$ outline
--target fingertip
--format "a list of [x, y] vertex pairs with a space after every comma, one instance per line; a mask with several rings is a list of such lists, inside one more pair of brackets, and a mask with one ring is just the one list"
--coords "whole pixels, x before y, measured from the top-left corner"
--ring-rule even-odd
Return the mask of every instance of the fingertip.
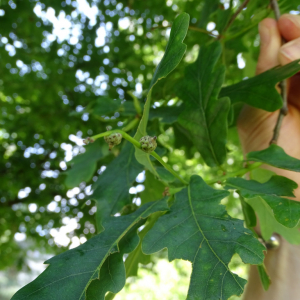
[[281, 39], [279, 31], [277, 26], [277, 22], [273, 19], [267, 18], [260, 22], [259, 27], [260, 40], [261, 42], [260, 49], [260, 53], [257, 68], [257, 74], [261, 73], [279, 64], [278, 56], [278, 52], [280, 48], [281, 44]]
[[281, 35], [288, 41], [295, 39], [299, 37], [300, 37], [300, 17], [299, 15], [283, 14], [278, 21], [278, 27]]
[[269, 43], [272, 32], [272, 31], [277, 30], [277, 24], [275, 20], [270, 18], [264, 18], [259, 24], [259, 28], [258, 26], [260, 36], [261, 46], [263, 46]]
[[285, 65], [295, 60], [296, 60], [300, 59], [300, 37], [298, 38], [293, 40], [289, 42], [288, 42], [281, 47], [279, 53], [279, 60], [281, 65]]
[[259, 23], [261, 27], [262, 25], [267, 27], [269, 28], [272, 28], [277, 26], [277, 23], [275, 19], [270, 18], [266, 18], [264, 19]]

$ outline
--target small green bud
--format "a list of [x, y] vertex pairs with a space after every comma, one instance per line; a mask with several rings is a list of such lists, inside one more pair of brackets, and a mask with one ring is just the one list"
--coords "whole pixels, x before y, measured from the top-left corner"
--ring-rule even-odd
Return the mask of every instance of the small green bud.
[[109, 146], [109, 150], [110, 150], [115, 146], [121, 143], [122, 139], [122, 135], [119, 133], [112, 133], [111, 135], [107, 136], [104, 137], [104, 139]]
[[147, 153], [150, 153], [156, 149], [157, 145], [156, 141], [157, 137], [155, 136], [153, 137], [149, 136], [145, 136], [141, 138], [139, 142], [140, 142], [141, 146], [141, 150], [142, 150]]
[[87, 138], [83, 140], [83, 143], [87, 145], [87, 144], [92, 143], [95, 141], [95, 140], [89, 137], [87, 137]]

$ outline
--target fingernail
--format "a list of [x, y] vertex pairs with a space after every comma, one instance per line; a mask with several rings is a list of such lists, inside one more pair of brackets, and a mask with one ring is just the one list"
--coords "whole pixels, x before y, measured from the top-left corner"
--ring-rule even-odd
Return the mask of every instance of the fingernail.
[[265, 45], [269, 43], [270, 39], [270, 29], [266, 26], [261, 23], [259, 23], [259, 29], [260, 39], [261, 45]]
[[300, 39], [296, 39], [288, 43], [283, 46], [282, 46], [280, 50], [282, 54], [292, 61], [300, 58]]

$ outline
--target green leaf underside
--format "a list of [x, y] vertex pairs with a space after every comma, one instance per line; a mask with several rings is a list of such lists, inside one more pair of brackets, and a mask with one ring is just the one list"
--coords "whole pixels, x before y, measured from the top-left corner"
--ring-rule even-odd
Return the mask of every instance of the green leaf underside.
[[243, 197], [248, 199], [253, 198], [260, 196], [271, 208], [273, 210], [274, 216], [278, 222], [287, 227], [291, 228], [295, 227], [298, 223], [300, 218], [300, 202], [281, 197], [281, 196], [285, 196], [294, 197], [293, 190], [299, 186], [293, 181], [287, 178], [280, 176], [272, 176], [268, 182], [264, 183], [260, 183], [256, 181], [252, 180], [248, 180], [241, 178], [231, 178], [226, 181], [226, 187], [231, 188], [238, 189]]
[[123, 257], [122, 253], [114, 253], [109, 256], [105, 261], [100, 270], [100, 279], [96, 279], [91, 282], [87, 290], [86, 295], [86, 300], [105, 300], [105, 295], [109, 290], [113, 293], [117, 293], [122, 289], [125, 284], [125, 270], [123, 261]]
[[249, 199], [245, 199], [252, 207], [255, 211], [258, 216], [260, 225], [261, 234], [264, 240], [269, 240], [274, 232], [278, 233], [290, 243], [293, 244], [300, 244], [300, 233], [298, 227], [292, 228], [288, 228], [279, 223], [274, 217], [273, 211], [269, 205], [260, 197], [256, 197]]
[[248, 228], [255, 227], [257, 222], [255, 213], [252, 207], [245, 201], [243, 197], [240, 196], [242, 208], [243, 213], [246, 225]]
[[190, 132], [193, 141], [207, 165], [212, 167], [222, 164], [226, 156], [227, 118], [230, 106], [230, 100], [226, 98], [217, 99], [224, 79], [225, 69], [222, 65], [214, 68], [221, 54], [222, 49], [220, 42], [215, 42], [206, 48], [204, 47], [200, 48], [198, 57], [195, 63], [187, 67], [184, 79], [181, 88], [180, 96], [184, 102], [185, 108], [183, 112], [179, 117], [179, 123]]
[[131, 203], [131, 198], [129, 192], [129, 190], [135, 180], [137, 175], [143, 170], [143, 166], [136, 161], [134, 154], [135, 150], [133, 144], [127, 143], [122, 150], [118, 157], [113, 160], [107, 167], [105, 171], [100, 176], [97, 181], [93, 186], [94, 192], [91, 198], [96, 200], [97, 206], [97, 219], [102, 220], [103, 218], [116, 213], [125, 205]]
[[[148, 203], [140, 208], [132, 214], [120, 217], [112, 217], [104, 223], [105, 230], [82, 245], [76, 248], [67, 251], [44, 262], [49, 265], [45, 271], [33, 281], [21, 289], [13, 296], [12, 300], [26, 299], [35, 300], [35, 299], [42, 300], [62, 299], [67, 300], [86, 299], [85, 293], [92, 280], [98, 278], [99, 271], [102, 265], [106, 268], [109, 268], [109, 264], [103, 265], [106, 260], [111, 254], [119, 251], [118, 244], [123, 237], [141, 220], [156, 212], [168, 210], [167, 202], [164, 200]], [[115, 266], [120, 266], [120, 261], [115, 255], [108, 260]], [[121, 284], [116, 281], [123, 280], [122, 276], [117, 276], [115, 279], [119, 290]], [[136, 239], [135, 248], [139, 240]], [[114, 270], [113, 275], [118, 273]], [[128, 248], [132, 249], [132, 245]]]
[[[186, 50], [186, 45], [182, 43], [187, 33], [188, 28], [189, 24], [189, 15], [185, 13], [181, 13], [174, 21], [171, 31], [169, 41], [166, 48], [165, 53], [161, 61], [158, 65], [153, 76], [149, 89], [146, 102], [144, 108], [143, 115], [134, 138], [139, 141], [141, 137], [148, 135], [146, 130], [149, 117], [149, 112], [151, 105], [151, 94], [153, 86], [157, 83], [157, 81], [165, 77], [174, 70], [181, 60]], [[157, 173], [151, 162], [148, 154], [139, 149], [136, 149], [136, 157], [137, 161], [144, 165], [151, 172], [158, 177]]]
[[263, 183], [253, 180], [248, 180], [241, 178], [230, 178], [226, 181], [226, 185], [237, 189], [241, 189], [243, 194], [262, 194], [278, 196], [284, 196], [295, 197], [293, 191], [295, 189], [298, 187], [297, 183], [283, 176], [273, 175], [267, 182]]
[[90, 284], [87, 289], [86, 294], [86, 300], [104, 300], [107, 292], [117, 293], [124, 287], [126, 279], [125, 269], [123, 260], [123, 256], [125, 253], [129, 253], [134, 250], [139, 242], [139, 238], [136, 233], [138, 228], [142, 225], [143, 220], [134, 225], [126, 234], [120, 241], [118, 245], [119, 251], [109, 255], [101, 267], [100, 272], [99, 279], [94, 279]]
[[298, 172], [300, 172], [300, 160], [290, 156], [287, 154], [285, 152], [282, 148], [274, 144], [273, 144], [268, 147], [269, 148], [264, 149], [264, 150], [251, 152], [247, 154], [247, 159], [251, 161], [255, 161], [262, 162], [275, 167], [279, 168], [293, 171]]
[[138, 236], [139, 236], [140, 240], [138, 245], [136, 249], [128, 255], [125, 262], [126, 276], [126, 278], [133, 276], [137, 276], [138, 270], [138, 264], [140, 263], [145, 265], [149, 263], [150, 261], [150, 255], [147, 255], [143, 253], [142, 248], [142, 242], [145, 236], [153, 226], [158, 219], [161, 215], [161, 211], [156, 213], [152, 214], [148, 219], [143, 230], [139, 232]]
[[271, 283], [271, 280], [266, 271], [266, 269], [264, 265], [258, 265], [257, 267], [261, 282], [265, 291], [267, 291]]
[[208, 186], [199, 176], [192, 175], [189, 187], [176, 194], [175, 200], [170, 212], [161, 217], [144, 239], [143, 246], [143, 251], [148, 254], [156, 252], [166, 247], [168, 248], [168, 255], [170, 261], [177, 258], [180, 259], [189, 260], [192, 264], [193, 268], [187, 300], [226, 299], [233, 295], [239, 295], [243, 293], [245, 280], [230, 272], [228, 265], [234, 253], [238, 253], [244, 263], [261, 264], [264, 258], [263, 251], [265, 249], [261, 244], [253, 235], [251, 231], [243, 227], [243, 221], [231, 218], [227, 213], [223, 205], [220, 205], [220, 201], [229, 194], [226, 190], [216, 190]]
[[252, 78], [244, 80], [236, 84], [223, 88], [220, 93], [221, 98], [226, 96], [230, 98], [232, 104], [240, 102], [243, 102], [254, 107], [262, 109], [271, 112], [281, 108], [282, 104], [282, 99], [275, 87], [276, 84], [282, 80], [290, 77], [298, 72], [300, 69], [299, 59], [287, 65], [280, 67], [276, 67], [258, 75]]
[[[300, 233], [298, 228], [288, 228], [277, 222], [271, 209], [269, 205], [260, 197], [249, 199], [250, 200], [245, 199], [245, 201], [248, 201], [250, 206], [254, 208], [257, 214], [260, 219], [260, 229], [262, 237], [266, 240], [268, 240], [274, 232], [279, 234], [289, 242], [293, 244], [300, 244]], [[260, 169], [255, 169], [251, 171], [250, 178], [255, 180], [261, 183], [267, 182], [275, 173], [267, 169], [259, 168]]]
[[143, 184], [145, 188], [139, 195], [141, 199], [142, 204], [160, 199], [162, 198], [165, 187], [151, 172], [147, 171], [145, 173], [146, 177], [145, 182], [144, 180]]
[[67, 176], [65, 180], [65, 184], [70, 188], [77, 187], [82, 181], [88, 182], [92, 177], [96, 170], [98, 160], [108, 154], [108, 151], [103, 151], [103, 147], [101, 147], [101, 140], [96, 140], [95, 142], [86, 146], [85, 147], [86, 152], [75, 157], [69, 162], [73, 164], [71, 168], [65, 172]]

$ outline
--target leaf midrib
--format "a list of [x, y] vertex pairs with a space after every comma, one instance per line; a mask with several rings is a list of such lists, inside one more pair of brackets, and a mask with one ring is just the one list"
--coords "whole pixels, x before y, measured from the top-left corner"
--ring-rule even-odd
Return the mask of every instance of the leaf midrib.
[[[190, 184], [188, 187], [188, 198], [192, 214], [196, 224], [198, 228], [206, 242], [212, 252], [216, 257], [224, 266], [227, 271], [229, 271], [229, 272], [237, 284], [241, 289], [243, 292], [244, 290], [244, 289], [239, 283], [230, 271], [227, 265], [221, 260], [217, 254], [213, 249], [209, 242], [209, 241], [204, 234], [197, 220], [192, 203], [190, 188]], [[197, 254], [195, 255], [195, 259], [198, 253], [197, 251]], [[200, 250], [200, 247], [199, 248]]]
[[[112, 244], [109, 248], [108, 247], [107, 253], [101, 261], [91, 276], [90, 279], [86, 285], [78, 299], [80, 300], [86, 291], [92, 280], [96, 272], [98, 272], [108, 256], [112, 254], [110, 251], [116, 246], [118, 247], [118, 243], [133, 226], [141, 219], [147, 217], [142, 217], [150, 210], [159, 202], [155, 202], [144, 211], [135, 219], [131, 222], [131, 224], [127, 227], [126, 228]], [[66, 278], [79, 275], [84, 273], [79, 273], [75, 274], [72, 274], [63, 278], [57, 280], [48, 284], [48, 285], [42, 287], [28, 295], [20, 299], [24, 299], [27, 298], [31, 295], [55, 283], [65, 279]], [[90, 273], [93, 271], [88, 271], [90, 272], [83, 272], [86, 273]]]
[[[92, 275], [91, 278], [93, 278], [94, 274], [101, 269], [101, 267], [105, 261], [107, 257], [111, 254], [110, 252], [113, 247], [116, 246], [118, 247], [118, 244], [122, 237], [139, 221], [145, 213], [155, 205], [158, 203], [156, 202], [150, 206], [130, 224], [120, 235], [118, 239], [116, 239], [116, 240], [108, 250], [107, 253], [100, 263], [95, 271]], [[87, 289], [92, 279], [90, 279], [87, 284], [85, 288], [80, 296], [79, 300], [80, 300], [83, 295]]]

